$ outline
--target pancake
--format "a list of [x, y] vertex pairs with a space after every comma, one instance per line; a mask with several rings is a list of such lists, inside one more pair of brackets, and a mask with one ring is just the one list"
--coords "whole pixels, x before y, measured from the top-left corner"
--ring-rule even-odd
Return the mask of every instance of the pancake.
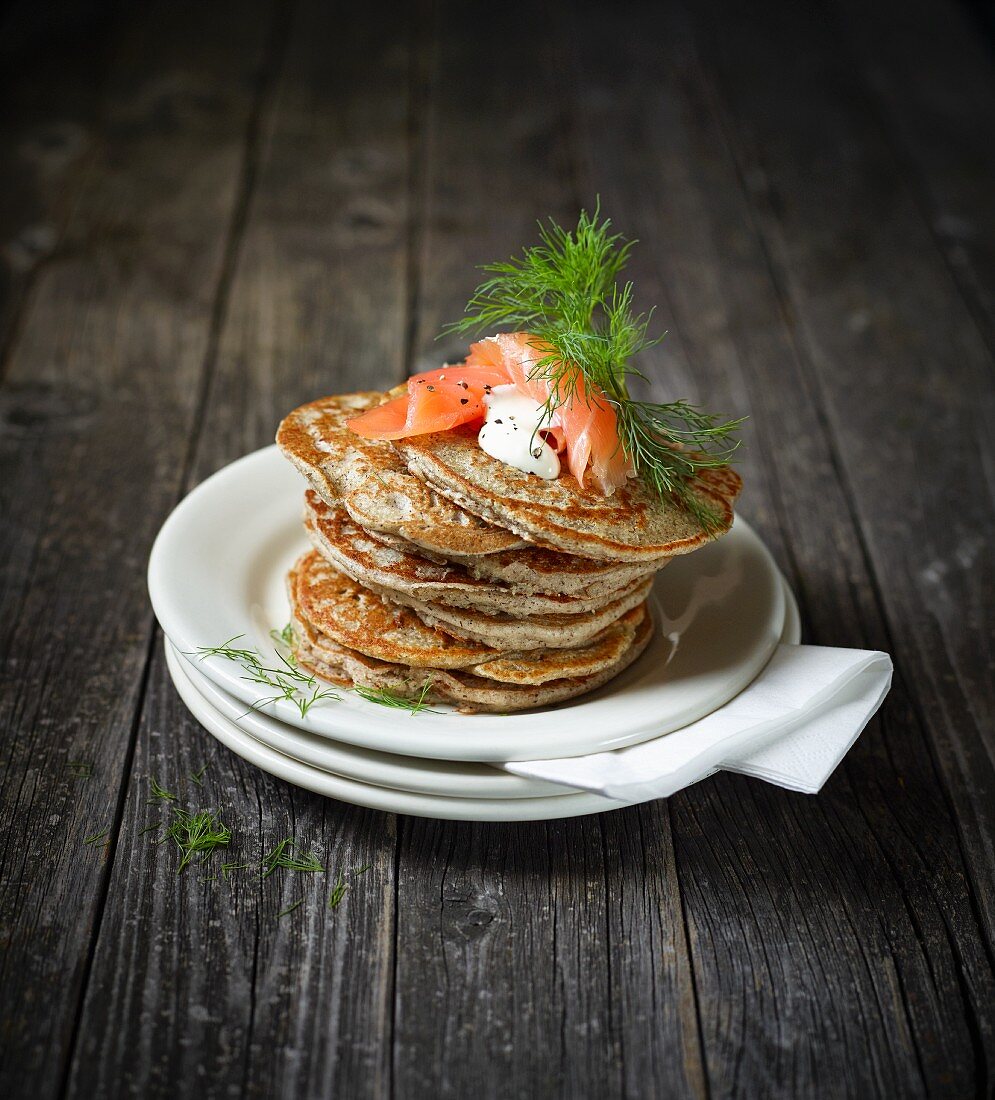
[[509, 683], [536, 685], [560, 678], [594, 674], [619, 660], [634, 638], [636, 630], [647, 613], [640, 603], [585, 643], [575, 648], [508, 653], [477, 643], [460, 640], [426, 625], [412, 610], [391, 604], [339, 572], [317, 552], [309, 551], [300, 558], [288, 576], [288, 590], [293, 617], [341, 647], [390, 664], [404, 665], [412, 668], [463, 669], [482, 678]]
[[317, 494], [330, 505], [344, 507], [351, 517], [363, 527], [401, 537], [417, 545], [443, 555], [451, 553], [473, 556], [524, 545], [524, 540], [505, 529], [491, 525], [437, 493], [407, 470], [391, 443], [363, 439], [345, 427], [347, 420], [385, 400], [383, 393], [369, 392], [327, 397], [297, 408], [281, 422], [275, 439], [284, 455], [304, 476]]
[[652, 585], [652, 577], [632, 583], [616, 598], [595, 611], [571, 615], [548, 614], [527, 619], [419, 601], [405, 596], [395, 597], [396, 601], [414, 610], [423, 622], [463, 639], [470, 639], [503, 651], [514, 651], [544, 647], [551, 651], [583, 645], [613, 622], [646, 599]]
[[655, 573], [669, 562], [670, 558], [656, 559], [645, 562], [619, 563], [582, 557], [536, 546], [473, 557], [451, 556], [449, 560], [460, 565], [471, 575], [479, 579], [503, 583], [525, 592], [553, 592], [571, 595], [604, 596], [618, 591], [634, 581]]
[[318, 631], [310, 624], [295, 617], [292, 622], [294, 639], [293, 650], [295, 658], [303, 670], [337, 684], [385, 691], [408, 698], [414, 698], [429, 684], [426, 702], [452, 703], [465, 713], [493, 712], [510, 713], [559, 703], [595, 690], [618, 675], [642, 654], [653, 634], [652, 618], [646, 613], [636, 627], [631, 641], [614, 662], [591, 675], [566, 677], [535, 685], [516, 683], [502, 684], [466, 672], [417, 668], [380, 661], [342, 646]]
[[564, 678], [591, 675], [617, 663], [633, 643], [649, 613], [644, 602], [628, 612], [584, 645], [568, 649], [532, 651], [517, 655], [506, 655], [478, 665], [468, 667], [466, 671], [477, 676], [508, 684], [537, 685]]
[[395, 441], [395, 446], [410, 471], [451, 501], [487, 521], [507, 528], [523, 538], [577, 555], [615, 561], [638, 562], [690, 552], [728, 530], [733, 521], [733, 503], [741, 488], [741, 478], [729, 468], [703, 471], [692, 485], [696, 494], [719, 514], [718, 530], [710, 534], [678, 502], [662, 498], [640, 479], [631, 479], [610, 497], [582, 487], [569, 473], [549, 481], [524, 473], [490, 456], [477, 445], [475, 430], [463, 428]]
[[[576, 614], [599, 609], [618, 592], [570, 596], [528, 591], [474, 576], [461, 566], [443, 564], [426, 558], [410, 543], [385, 545], [355, 523], [344, 510], [330, 507], [312, 491], [305, 493], [305, 527], [313, 545], [336, 569], [372, 591], [392, 599], [410, 597], [417, 600], [504, 614], [519, 618], [544, 614]], [[566, 557], [549, 551], [535, 551], [548, 557]], [[529, 553], [525, 551], [507, 551], [511, 554]]]
[[308, 551], [297, 561], [288, 579], [291, 603], [295, 614], [340, 645], [387, 662], [421, 667], [460, 668], [480, 663], [502, 654], [488, 645], [455, 637], [450, 633], [428, 626], [411, 610], [389, 602], [337, 570], [318, 551]]

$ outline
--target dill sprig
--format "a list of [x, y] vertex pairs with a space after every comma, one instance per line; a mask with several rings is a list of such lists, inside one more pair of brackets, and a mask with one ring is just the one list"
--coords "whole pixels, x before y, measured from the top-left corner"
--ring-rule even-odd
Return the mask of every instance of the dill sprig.
[[414, 696], [406, 697], [385, 688], [369, 688], [362, 686], [355, 686], [353, 691], [366, 701], [390, 708], [407, 710], [412, 716], [421, 713], [439, 713], [428, 707], [427, 701], [432, 685], [429, 680]]
[[234, 871], [246, 869], [255, 866], [255, 864], [249, 863], [238, 863], [233, 861], [222, 863], [220, 868], [222, 876], [225, 881], [229, 881], [231, 875]]
[[203, 786], [203, 778], [207, 770], [209, 765], [205, 763], [196, 771], [189, 775], [190, 780], [199, 786]]
[[344, 898], [346, 892], [349, 888], [342, 875], [340, 874], [329, 896], [328, 908], [333, 910], [338, 908]]
[[[236, 635], [219, 645], [198, 647], [196, 652], [201, 660], [216, 655], [237, 663], [244, 672], [242, 679], [271, 688], [274, 694], [252, 704], [251, 711], [285, 699], [293, 703], [303, 718], [314, 704], [324, 699], [340, 699], [339, 693], [332, 688], [322, 686], [315, 677], [300, 669], [292, 652], [276, 651], [277, 666], [265, 665], [259, 652], [255, 648], [240, 647], [233, 644], [240, 641], [245, 635]], [[291, 626], [287, 624], [282, 631], [272, 631], [271, 636], [282, 645], [290, 646], [292, 642]]]
[[[340, 872], [336, 882], [329, 895], [328, 908], [333, 910], [338, 908], [344, 898], [347, 891], [350, 887], [342, 873]], [[357, 877], [363, 874], [372, 867], [372, 863], [368, 863], [359, 868], [353, 869], [350, 873], [352, 876]]]
[[323, 872], [324, 868], [312, 852], [301, 852], [294, 838], [285, 838], [263, 857], [262, 864], [263, 869], [262, 878], [267, 878], [278, 869], [285, 869], [300, 872]]
[[304, 899], [302, 898], [279, 912], [278, 915], [278, 919], [280, 919], [296, 910], [304, 903]]
[[152, 797], [148, 800], [149, 804], [157, 802], [173, 803], [177, 801], [177, 796], [163, 788], [158, 782], [154, 776], [150, 776], [149, 783], [151, 795]]
[[93, 846], [109, 838], [109, 829], [105, 829], [88, 837], [84, 838], [83, 842], [84, 844]]
[[201, 855], [200, 862], [204, 862], [217, 847], [225, 847], [229, 844], [231, 837], [230, 831], [213, 811], [207, 809], [194, 813], [173, 805], [174, 820], [166, 827], [165, 839], [172, 839], [183, 854], [177, 872], [181, 873], [197, 854]]
[[611, 231], [611, 220], [601, 219], [599, 203], [592, 214], [582, 211], [575, 230], [565, 230], [550, 218], [548, 225], [540, 224], [540, 244], [525, 248], [520, 256], [481, 267], [489, 277], [476, 288], [465, 309], [466, 316], [443, 331], [463, 334], [503, 327], [527, 332], [533, 337], [537, 355], [530, 374], [549, 381], [550, 396], [546, 404], [546, 418], [577, 394], [581, 381], [586, 391], [600, 391], [616, 411], [619, 445], [639, 476], [660, 496], [676, 498], [709, 532], [718, 525], [718, 515], [694, 489], [694, 479], [703, 470], [726, 466], [739, 444], [732, 436], [743, 420], [728, 420], [683, 401], [660, 403], [632, 399], [628, 387], [629, 379], [647, 380], [631, 360], [660, 341], [648, 335], [652, 314], [634, 311], [632, 282], [618, 282], [634, 243]]

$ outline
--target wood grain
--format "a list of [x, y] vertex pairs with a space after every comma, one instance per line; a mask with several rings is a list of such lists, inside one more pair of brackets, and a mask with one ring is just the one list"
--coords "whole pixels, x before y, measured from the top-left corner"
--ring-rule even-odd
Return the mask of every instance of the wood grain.
[[4, 166], [4, 184], [0, 191], [0, 378], [5, 371], [7, 357], [28, 292], [36, 273], [57, 251], [71, 205], [82, 183], [100, 119], [102, 78], [115, 40], [111, 4], [94, 0], [43, 13], [35, 3], [21, 2], [8, 5], [0, 23], [0, 161]]
[[[0, 973], [5, 1009], [0, 1091], [7, 1095], [55, 1094], [64, 1070], [114, 850], [123, 780], [127, 775], [152, 626], [143, 577], [151, 540], [178, 494], [211, 326], [211, 305], [223, 263], [226, 230], [237, 194], [253, 74], [259, 64], [266, 30], [253, 20], [233, 27], [219, 4], [197, 17], [194, 8], [173, 3], [149, 8], [120, 27], [99, 154], [74, 206], [60, 255], [39, 272], [11, 359], [0, 405], [2, 482], [5, 486], [0, 640], [5, 672], [0, 718], [5, 749], [0, 791], [3, 837], [0, 864], [5, 949]], [[84, 837], [109, 829], [110, 849], [84, 845]], [[74, 760], [93, 769], [89, 778], [75, 778]]]
[[[157, 646], [140, 728], [121, 844], [97, 948], [70, 1090], [72, 1096], [111, 1093], [123, 1080], [140, 1095], [171, 1095], [177, 1081], [195, 1081], [205, 1094], [383, 1096], [389, 1086], [395, 838], [394, 819], [313, 796], [268, 777], [212, 742], [176, 697]], [[400, 376], [404, 344], [408, 53], [406, 39], [316, 2], [298, 5], [288, 22], [280, 11], [273, 36], [270, 86], [261, 105], [247, 200], [224, 300], [217, 350], [192, 458], [190, 483], [271, 440], [279, 419], [294, 405], [322, 393], [388, 383]], [[261, 882], [252, 867], [235, 873], [230, 883], [176, 875], [176, 854], [143, 838], [149, 774], [177, 785], [204, 760], [210, 761], [203, 794], [185, 783], [186, 794], [220, 806], [234, 834], [231, 859], [255, 863], [277, 841], [292, 835], [317, 852], [328, 872], [314, 875], [277, 874]], [[349, 888], [341, 905], [330, 911], [327, 901], [341, 873]], [[303, 904], [281, 918], [280, 912], [303, 898]]]
[[[872, 763], [895, 773], [883, 793], [879, 774], [839, 811], [827, 797], [792, 813], [792, 795], [725, 778], [672, 800], [681, 881], [688, 893], [690, 930], [696, 946], [696, 973], [712, 1086], [719, 1088], [786, 1087], [803, 1094], [837, 1075], [855, 1088], [853, 1062], [873, 1073], [860, 1088], [916, 1092], [948, 1081], [961, 1049], [989, 1025], [984, 1005], [991, 974], [957, 849], [957, 835], [921, 727], [910, 745], [916, 714], [900, 682], [888, 710], [902, 720], [883, 723], [886, 745]], [[752, 414], [743, 465], [748, 487], [742, 507], [797, 578], [814, 641], [889, 647], [857, 527], [834, 470], [833, 440], [814, 413], [790, 321], [783, 310], [725, 139], [721, 108], [689, 34], [690, 26], [679, 18], [655, 24], [647, 10], [641, 40], [633, 41], [622, 66], [630, 83], [617, 84], [617, 70], [601, 66], [596, 22], [588, 25], [577, 66], [585, 75], [579, 127], [592, 186], [636, 237], [665, 241], [665, 248], [636, 250], [632, 268], [636, 284], [664, 303], [657, 320], [669, 333], [659, 351], [664, 393], [684, 393], [695, 380], [709, 405]], [[771, 896], [792, 896], [802, 867], [821, 856], [816, 836], [842, 828], [847, 832], [847, 850], [820, 874], [839, 877], [822, 924], [810, 925], [817, 898], [779, 918], [780, 929], [764, 925], [768, 907], [758, 901], [748, 914], [715, 918], [713, 893], [697, 884], [712, 880], [720, 846], [743, 850], [748, 875], [734, 874], [722, 896], [752, 896], [760, 885]], [[866, 868], [877, 889], [908, 909], [905, 919], [892, 918], [881, 946], [895, 980], [867, 970], [867, 927], [847, 914], [868, 910]], [[734, 810], [747, 791], [764, 819], [788, 817], [793, 845], [774, 858], [763, 829], [740, 830]], [[806, 1044], [804, 1018], [821, 983], [834, 982], [833, 1005], [851, 1004], [839, 1017], [833, 1043], [820, 1028]], [[776, 970], [736, 950], [725, 934], [778, 953]], [[795, 1039], [783, 1058], [768, 1052], [783, 1015], [793, 1019]], [[917, 821], [930, 820], [930, 839], [908, 848], [894, 826], [897, 817], [915, 838]], [[969, 956], [980, 988], [965, 997], [957, 960]], [[878, 744], [879, 726], [865, 734], [851, 764], [863, 780], [862, 751]], [[819, 526], [797, 523], [815, 497], [820, 503]], [[820, 959], [829, 928], [835, 929], [832, 965]], [[971, 1088], [973, 1068], [958, 1065], [959, 1087]], [[934, 891], [927, 895], [920, 884], [929, 867]], [[919, 942], [926, 929], [933, 942], [925, 951]], [[959, 930], [949, 949], [947, 926]], [[820, 960], [817, 979], [809, 973], [814, 959]]]
[[966, 6], [939, 0], [911, 5], [884, 3], [865, 5], [839, 0], [842, 39], [848, 43], [865, 76], [869, 99], [901, 162], [903, 176], [918, 199], [922, 212], [990, 349], [995, 349], [995, 209], [991, 199], [991, 181], [995, 167], [992, 134], [995, 129], [995, 74], [990, 43], [981, 36]]
[[[11, 108], [0, 124], [0, 150], [14, 166], [0, 187], [0, 347], [7, 348], [0, 394], [0, 1093], [5, 1096], [700, 1096], [988, 1096], [995, 1062], [993, 681], [992, 378], [991, 62], [963, 19], [942, 0], [918, 5], [631, 4], [622, 19], [596, 4], [488, 8], [424, 0], [399, 16], [317, 2], [105, 7], [95, 1], [71, 10], [11, 5], [0, 45]], [[479, 278], [473, 265], [516, 252], [546, 214], [568, 223], [598, 195], [621, 230], [640, 239], [630, 273], [667, 338], [645, 358], [656, 392], [747, 415], [743, 506], [800, 596], [807, 641], [891, 650], [898, 668], [888, 703], [817, 799], [722, 774], [662, 802], [582, 820], [497, 826], [398, 819], [315, 797], [262, 774], [208, 738], [174, 694], [143, 588], [150, 539], [178, 496], [234, 458], [267, 443], [286, 410], [321, 393], [386, 385], [465, 350], [464, 338], [434, 339]], [[326, 872], [260, 878], [252, 865], [218, 879], [219, 860], [177, 875], [177, 851], [141, 832], [169, 812], [148, 799], [151, 775], [192, 807], [213, 806], [234, 833], [226, 859], [251, 864], [287, 835], [318, 853]], [[327, 901], [341, 873], [350, 887], [335, 910]], [[82, 842], [108, 827], [109, 848]]]

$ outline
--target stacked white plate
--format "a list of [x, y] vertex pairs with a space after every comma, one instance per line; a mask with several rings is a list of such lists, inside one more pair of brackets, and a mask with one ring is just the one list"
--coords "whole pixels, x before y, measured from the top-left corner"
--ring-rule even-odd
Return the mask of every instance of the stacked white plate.
[[[267, 664], [276, 660], [270, 631], [282, 628], [289, 616], [283, 578], [307, 543], [301, 521], [303, 482], [273, 446], [235, 462], [199, 486], [173, 511], [156, 540], [148, 567], [152, 606], [165, 633], [168, 667], [181, 698], [204, 727], [232, 751], [266, 771], [296, 785], [347, 802], [392, 812], [462, 820], [530, 820], [598, 813], [624, 804], [596, 795], [513, 775], [499, 768], [505, 761], [585, 755], [664, 736], [722, 707], [761, 672], [779, 642], [798, 643], [799, 627], [795, 601], [763, 543], [741, 518], [726, 537], [671, 564], [658, 575], [650, 602], [657, 630], [648, 650], [629, 670], [597, 692], [556, 707], [514, 715], [463, 715], [440, 705], [414, 715], [370, 703], [347, 689], [310, 707], [304, 716], [290, 700], [266, 703], [273, 690], [247, 680], [240, 664], [219, 656], [202, 658], [198, 651], [240, 636], [237, 646], [256, 649]], [[701, 776], [713, 770], [703, 759]]]

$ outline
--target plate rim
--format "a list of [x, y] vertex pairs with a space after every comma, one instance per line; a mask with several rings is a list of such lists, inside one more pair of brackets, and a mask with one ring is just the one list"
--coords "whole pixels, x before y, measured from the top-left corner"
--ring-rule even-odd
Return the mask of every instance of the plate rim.
[[[407, 756], [350, 744], [307, 732], [264, 713], [250, 712], [240, 717], [234, 717], [225, 709], [230, 702], [233, 711], [242, 705], [186, 660], [167, 636], [163, 638], [168, 670], [175, 686], [178, 677], [182, 678], [209, 706], [249, 736], [277, 752], [322, 771], [370, 784], [405, 791], [448, 797], [519, 799], [541, 797], [562, 797], [571, 793], [578, 793], [578, 789], [546, 781], [517, 776], [481, 762], [455, 761]], [[331, 751], [390, 758], [378, 765], [393, 773], [406, 767], [400, 761], [418, 761], [424, 765], [463, 765], [487, 770], [493, 774], [469, 778], [469, 782], [480, 781], [482, 790], [470, 794], [431, 789], [426, 782], [408, 778], [404, 782], [419, 784], [415, 786], [398, 786], [396, 782], [381, 781], [361, 774], [355, 775], [325, 764], [281, 750], [267, 739], [282, 735], [282, 730], [269, 730], [273, 726], [283, 726], [294, 737], [313, 738]], [[517, 788], [521, 793], [484, 793], [487, 786]]]
[[177, 683], [176, 690], [193, 717], [213, 737], [240, 758], [287, 783], [348, 804], [389, 813], [445, 820], [492, 822], [519, 822], [591, 815], [638, 804], [634, 802], [614, 800], [587, 792], [568, 793], [560, 796], [507, 799], [464, 798], [396, 790], [329, 773], [286, 756], [259, 742], [222, 715], [211, 710], [190, 684], [187, 692]]

